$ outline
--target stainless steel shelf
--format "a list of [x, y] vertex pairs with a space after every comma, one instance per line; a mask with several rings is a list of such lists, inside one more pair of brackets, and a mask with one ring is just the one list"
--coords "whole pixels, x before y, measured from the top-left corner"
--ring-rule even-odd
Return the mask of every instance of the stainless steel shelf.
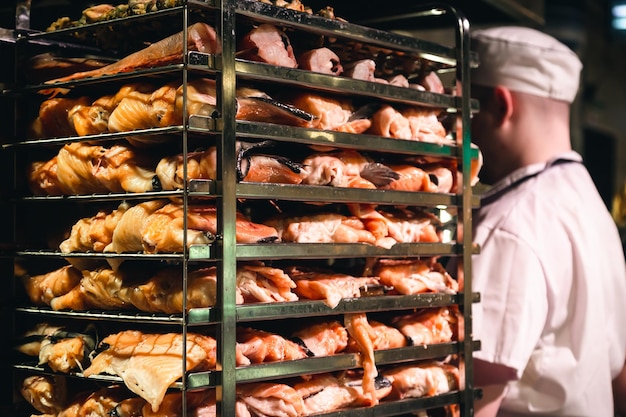
[[20, 140], [10, 143], [2, 144], [2, 149], [7, 149], [32, 146], [53, 145], [62, 145], [66, 143], [88, 141], [86, 142], [95, 143], [118, 140], [128, 138], [132, 138], [137, 136], [148, 137], [157, 137], [165, 135], [172, 135], [176, 134], [180, 136], [186, 127], [182, 126], [169, 126], [169, 127], [146, 129], [137, 129], [132, 131], [124, 132], [104, 133], [92, 135], [65, 137], [61, 137], [37, 139], [28, 139]]
[[[365, 192], [361, 189], [325, 186], [310, 186], [267, 183], [253, 183], [239, 182], [236, 187], [237, 197], [251, 200], [272, 198], [278, 200], [302, 201], [300, 202], [322, 201], [330, 203], [346, 203], [351, 202], [372, 203], [382, 205], [399, 205], [433, 207], [454, 207], [462, 204], [461, 196], [455, 194], [385, 190], [369, 190]], [[181, 198], [184, 194], [184, 190], [173, 190], [169, 191], [157, 191], [137, 193], [118, 193], [51, 196], [27, 196], [12, 198], [11, 202], [18, 203], [99, 202], [125, 200], [144, 200], [160, 198]], [[219, 184], [213, 180], [190, 180], [188, 184], [188, 196], [196, 198], [214, 198], [219, 195], [217, 191]], [[475, 208], [479, 204], [479, 200], [477, 196], [473, 199]]]
[[183, 253], [144, 254], [146, 253], [124, 253], [120, 254], [114, 253], [99, 253], [95, 252], [81, 253], [76, 252], [70, 253], [63, 253], [59, 251], [51, 250], [18, 250], [10, 254], [6, 253], [1, 254], [4, 256], [9, 256], [22, 257], [63, 259], [65, 258], [70, 259], [74, 258], [79, 259], [97, 259], [104, 260], [108, 259], [127, 260], [143, 260], [170, 261], [181, 262], [185, 259]]
[[157, 314], [128, 311], [104, 311], [100, 310], [74, 311], [56, 311], [46, 307], [38, 307], [27, 306], [14, 308], [16, 312], [27, 314], [31, 314], [54, 318], [75, 320], [82, 319], [92, 321], [111, 320], [109, 321], [136, 323], [149, 324], [174, 325], [181, 325], [185, 323], [181, 315], [175, 315]]
[[[326, 417], [358, 417], [365, 416], [378, 417], [398, 415], [405, 413], [415, 412], [415, 410], [426, 409], [453, 403], [463, 403], [463, 399], [459, 391], [428, 397], [406, 399], [381, 403], [372, 407], [357, 407], [319, 415]], [[219, 385], [220, 377], [219, 372], [206, 372], [204, 373], [193, 373], [187, 376], [187, 389], [199, 389]], [[352, 365], [357, 368], [357, 359], [352, 355], [343, 355], [346, 359], [344, 363], [336, 357], [328, 358], [303, 359], [311, 362], [311, 372], [319, 372], [334, 369], [336, 364]], [[278, 376], [284, 371], [283, 364], [263, 364], [251, 366], [250, 370], [238, 367], [237, 372], [245, 380], [247, 376], [251, 378], [261, 370], [270, 375], [274, 373]], [[39, 366], [31, 365], [17, 364], [12, 366], [14, 370], [45, 375], [56, 375]], [[86, 380], [109, 384], [117, 384], [122, 383], [121, 378], [104, 374], [91, 376]], [[170, 387], [174, 389], [183, 389], [183, 385], [179, 382]], [[83, 378], [80, 373], [66, 375], [69, 377]], [[319, 366], [328, 363], [327, 367]], [[260, 370], [254, 370], [254, 368], [258, 366]], [[436, 348], [432, 345], [426, 348]], [[450, 349], [441, 349], [442, 352]]]
[[[419, 155], [438, 156], [444, 158], [452, 158], [460, 156], [460, 146], [444, 143], [435, 143], [382, 137], [373, 135], [348, 133], [289, 126], [271, 123], [236, 121], [236, 136], [246, 138], [283, 141], [312, 145], [317, 145], [340, 148], [350, 148], [358, 150], [366, 150], [390, 153], [401, 153]], [[191, 115], [189, 119], [189, 126], [192, 132], [205, 133], [211, 132], [216, 133], [221, 129], [219, 119], [203, 116]], [[478, 151], [475, 147], [470, 150], [470, 159], [478, 159]]]
[[[455, 96], [424, 91], [381, 83], [366, 81], [345, 77], [329, 75], [310, 71], [275, 66], [253, 62], [236, 60], [236, 70], [242, 79], [272, 81], [288, 85], [296, 85], [300, 87], [313, 88], [320, 91], [348, 94], [353, 97], [364, 96], [369, 96], [393, 102], [400, 102], [410, 104], [421, 103], [426, 106], [453, 109], [461, 109], [461, 98]], [[473, 110], [478, 111], [478, 104], [477, 100], [472, 100]], [[194, 61], [198, 62], [202, 59], [193, 52], [189, 55], [195, 55]]]
[[[249, 322], [268, 320], [280, 318], [306, 318], [358, 312], [362, 311], [369, 312], [378, 312], [394, 310], [408, 310], [418, 308], [426, 308], [458, 304], [462, 304], [462, 294], [425, 293], [413, 295], [386, 295], [344, 299], [333, 309], [321, 301], [311, 301], [303, 300], [295, 302], [281, 303], [245, 304], [236, 306], [236, 316], [238, 321]], [[216, 308], [191, 309], [188, 314], [188, 324], [193, 325], [203, 325], [213, 323], [219, 315]], [[473, 294], [474, 302], [478, 302], [479, 294]]]
[[[334, 259], [366, 257], [374, 258], [422, 257], [445, 256], [458, 255], [462, 251], [461, 246], [456, 243], [398, 243], [390, 248], [385, 248], [363, 243], [276, 243], [236, 244], [237, 258], [242, 261], [249, 260], [296, 259]], [[42, 249], [38, 250], [23, 250], [19, 249], [14, 251], [4, 251], [0, 253], [0, 257], [21, 257], [63, 259], [84, 259], [105, 260], [109, 259], [124, 260], [144, 260], [182, 262], [186, 259], [184, 253], [160, 253], [156, 254], [138, 253], [118, 253], [78, 252], [64, 253], [57, 250]], [[215, 243], [211, 245], [190, 245], [187, 256], [187, 260], [206, 261], [220, 259], [221, 250], [219, 244]], [[474, 252], [478, 254], [478, 248], [474, 248]]]
[[82, 203], [89, 202], [99, 202], [125, 200], [142, 200], [162, 198], [181, 198], [184, 194], [183, 190], [173, 190], [171, 191], [155, 191], [139, 193], [120, 193], [98, 194], [65, 195], [59, 196], [28, 196], [13, 198], [12, 201], [16, 203], [43, 203], [48, 202], [52, 203], [67, 202], [78, 202]]
[[[265, 320], [316, 317], [358, 312], [382, 312], [394, 309], [399, 310], [409, 310], [419, 308], [428, 308], [445, 306], [462, 303], [463, 299], [462, 294], [425, 293], [413, 295], [389, 295], [344, 299], [336, 307], [331, 308], [322, 301], [312, 300], [302, 300], [294, 302], [244, 304], [236, 306], [237, 320], [243, 322], [256, 322]], [[144, 324], [181, 325], [186, 323], [191, 326], [203, 326], [217, 323], [219, 319], [219, 309], [215, 307], [199, 308], [191, 309], [184, 318], [182, 314], [163, 314], [129, 311], [88, 310], [84, 311], [53, 310], [49, 307], [17, 306], [14, 311], [21, 313], [61, 319], [126, 322]], [[473, 302], [478, 302], [480, 298], [478, 293], [473, 293]]]
[[15, 31], [13, 29], [5, 28], [0, 28], [0, 44], [4, 43], [5, 44], [13, 44], [16, 42], [17, 38]]
[[[276, 200], [305, 201], [322, 201], [330, 203], [342, 203], [355, 202], [385, 205], [399, 205], [433, 207], [445, 206], [450, 207], [461, 205], [461, 196], [454, 194], [419, 192], [412, 192], [389, 190], [367, 190], [351, 188], [324, 186], [311, 186], [279, 184], [245, 183], [240, 181], [237, 185], [237, 196], [246, 199], [265, 199], [269, 197]], [[206, 194], [213, 195], [217, 186], [214, 181], [191, 181], [189, 185], [190, 195], [200, 197]], [[475, 204], [480, 203], [477, 198]]]
[[296, 11], [254, 0], [238, 0], [236, 4], [237, 12], [241, 14], [261, 21], [299, 29], [312, 33], [346, 39], [361, 43], [371, 44], [381, 47], [415, 54], [419, 57], [450, 66], [456, 65], [456, 56], [453, 49], [437, 44], [367, 27], [337, 19], [329, 19]]
[[[171, 136], [187, 151], [187, 140], [211, 135], [223, 145], [219, 151], [224, 163], [216, 181], [189, 181], [189, 189], [131, 195], [123, 193], [95, 195], [46, 197], [32, 196], [15, 198], [11, 204], [54, 202], [82, 202], [169, 197], [182, 198], [211, 198], [217, 202], [223, 234], [213, 245], [192, 245], [181, 253], [159, 254], [129, 253], [65, 253], [49, 250], [16, 250], [1, 256], [12, 258], [27, 258], [35, 264], [40, 259], [81, 259], [167, 262], [186, 268], [193, 263], [221, 263], [217, 306], [192, 310], [173, 315], [143, 313], [134, 311], [54, 311], [48, 308], [21, 306], [15, 309], [16, 314], [73, 321], [80, 320], [132, 323], [145, 327], [152, 324], [178, 326], [181, 331], [210, 325], [216, 332], [219, 371], [189, 373], [171, 388], [182, 390], [221, 386], [223, 410], [228, 413], [235, 408], [236, 384], [285, 378], [304, 374], [360, 368], [362, 364], [359, 354], [349, 353], [324, 357], [237, 367], [234, 358], [236, 340], [234, 329], [241, 322], [329, 316], [359, 312], [389, 312], [458, 304], [463, 312], [468, 304], [479, 301], [479, 295], [470, 293], [432, 293], [406, 296], [389, 294], [345, 299], [332, 309], [322, 301], [234, 305], [232, 288], [222, 285], [233, 273], [238, 261], [431, 257], [476, 254], [476, 248], [454, 242], [397, 244], [388, 249], [366, 244], [289, 243], [235, 244], [233, 214], [237, 199], [280, 199], [345, 203], [366, 203], [461, 207], [465, 217], [470, 205], [478, 202], [469, 198], [470, 190], [461, 195], [373, 191], [366, 194], [363, 190], [264, 184], [237, 183], [232, 175], [234, 142], [237, 138], [269, 139], [277, 141], [453, 159], [460, 162], [465, 173], [472, 158], [478, 158], [478, 151], [469, 148], [465, 135], [459, 145], [428, 143], [259, 123], [236, 121], [233, 112], [235, 80], [270, 82], [288, 87], [296, 86], [347, 95], [376, 98], [392, 102], [431, 106], [466, 117], [479, 108], [477, 102], [451, 94], [437, 94], [234, 59], [235, 13], [239, 22], [265, 22], [342, 40], [347, 45], [366, 43], [420, 60], [428, 61], [429, 67], [438, 70], [453, 70], [476, 64], [476, 57], [470, 52], [459, 54], [460, 50], [340, 20], [329, 19], [270, 5], [256, 0], [198, 1], [188, 0], [184, 6], [146, 15], [49, 33], [24, 33], [23, 41], [41, 45], [58, 43], [62, 46], [74, 47], [73, 31], [98, 31], [104, 28], [130, 26], [153, 19], [168, 21], [166, 31], [179, 29], [198, 16], [193, 10], [212, 11], [225, 54], [216, 56], [191, 52], [177, 64], [90, 79], [47, 85], [27, 86], [14, 94], [35, 94], [49, 88], [81, 89], [96, 83], [113, 83], [134, 79], [159, 79], [176, 76], [185, 81], [189, 75], [215, 76], [222, 83], [217, 108], [222, 114], [220, 118], [194, 116], [183, 126], [77, 137], [39, 140], [19, 140], [2, 148], [29, 152], [31, 147], [56, 146], [75, 141], [111, 141], [139, 135]], [[471, 375], [471, 352], [479, 348], [479, 342], [468, 340], [437, 345], [419, 346], [375, 352], [376, 364], [383, 366], [458, 355], [460, 361], [469, 361], [464, 375]], [[385, 402], [375, 407], [358, 408], [325, 414], [332, 417], [389, 416], [452, 404], [469, 404], [473, 394], [469, 378], [468, 389], [432, 397]], [[16, 364], [14, 370], [49, 374], [46, 367]], [[95, 382], [120, 383], [122, 378], [99, 375], [87, 379]], [[470, 336], [465, 320], [459, 320], [459, 331]], [[69, 377], [85, 378], [77, 372]]]
[[[363, 243], [269, 243], [265, 244], [236, 244], [237, 259], [242, 260], [301, 259], [334, 259], [367, 257], [371, 258], [424, 257], [456, 255], [462, 252], [461, 247], [455, 243], [398, 243], [390, 248], [385, 248]], [[189, 250], [189, 260], [203, 260], [220, 259], [221, 247], [217, 243], [213, 245], [190, 245]]]

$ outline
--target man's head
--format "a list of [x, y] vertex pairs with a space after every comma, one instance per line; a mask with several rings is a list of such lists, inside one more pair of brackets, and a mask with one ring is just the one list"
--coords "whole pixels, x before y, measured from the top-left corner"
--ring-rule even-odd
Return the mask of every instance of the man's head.
[[478, 53], [480, 65], [471, 72], [471, 80], [473, 84], [490, 87], [501, 85], [515, 91], [563, 101], [570, 103], [575, 99], [578, 90], [582, 63], [576, 54], [568, 47], [551, 36], [531, 28], [511, 26], [506, 26], [482, 30], [477, 30], [472, 33], [472, 50]]
[[522, 27], [500, 27], [475, 31], [472, 35], [472, 50], [478, 53], [479, 67], [471, 71], [472, 96], [480, 101], [480, 111], [472, 121], [472, 138], [482, 151], [484, 158], [483, 168], [480, 175], [482, 180], [489, 184], [495, 182], [517, 169], [530, 164], [547, 161], [559, 153], [570, 150], [569, 114], [571, 102], [575, 99], [578, 89], [582, 65], [575, 53], [566, 46], [552, 37], [536, 30]]

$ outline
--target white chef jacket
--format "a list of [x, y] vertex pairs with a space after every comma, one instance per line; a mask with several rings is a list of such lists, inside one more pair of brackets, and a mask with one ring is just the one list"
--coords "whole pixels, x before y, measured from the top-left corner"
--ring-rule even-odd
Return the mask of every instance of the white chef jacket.
[[499, 416], [543, 415], [560, 416], [613, 417], [611, 380], [624, 365], [626, 350], [626, 269], [623, 252], [617, 229], [578, 154], [570, 152], [546, 164], [533, 165], [516, 171], [495, 185], [481, 197], [481, 206], [473, 215], [474, 241], [481, 246], [481, 253], [472, 257], [473, 271], [473, 290], [481, 293], [481, 302], [473, 305], [473, 337], [481, 342], [481, 349], [474, 357], [493, 363], [505, 365], [516, 370], [518, 379], [509, 383]]

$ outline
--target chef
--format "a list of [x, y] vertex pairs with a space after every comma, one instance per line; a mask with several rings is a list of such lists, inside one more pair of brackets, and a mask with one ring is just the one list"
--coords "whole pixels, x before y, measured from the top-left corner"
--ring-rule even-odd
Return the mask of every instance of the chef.
[[480, 176], [489, 187], [473, 217], [474, 239], [481, 248], [481, 254], [473, 256], [473, 290], [481, 293], [481, 302], [473, 306], [474, 338], [481, 341], [481, 350], [475, 353], [475, 384], [483, 389], [484, 397], [476, 403], [476, 416], [567, 416], [612, 417], [614, 413], [611, 382], [623, 368], [626, 351], [626, 267], [617, 228], [601, 198], [579, 154], [573, 151], [570, 142], [570, 111], [578, 90], [582, 65], [577, 55], [564, 44], [542, 32], [524, 27], [497, 27], [472, 32], [472, 49], [478, 53], [480, 66], [471, 72], [472, 95], [480, 101], [480, 111], [472, 121], [472, 137], [483, 153], [484, 163]]

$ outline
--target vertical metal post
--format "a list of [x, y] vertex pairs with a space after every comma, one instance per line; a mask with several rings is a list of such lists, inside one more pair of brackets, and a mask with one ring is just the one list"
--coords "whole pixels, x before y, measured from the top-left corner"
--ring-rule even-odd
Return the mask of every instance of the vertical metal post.
[[16, 4], [15, 24], [15, 28], [19, 31], [20, 30], [26, 30], [30, 29], [30, 20], [31, 4], [31, 0], [19, 0]]
[[474, 397], [473, 370], [472, 313], [472, 267], [471, 261], [473, 244], [472, 221], [471, 154], [471, 110], [470, 101], [471, 97], [470, 84], [470, 27], [468, 19], [458, 10], [451, 8], [456, 18], [457, 31], [456, 36], [457, 80], [456, 93], [461, 99], [461, 122], [457, 124], [457, 139], [461, 138], [462, 198], [462, 211], [457, 233], [463, 243], [462, 269], [460, 273], [463, 278], [463, 299], [460, 308], [463, 318], [463, 361], [465, 380], [463, 395], [463, 415], [470, 416], [474, 415], [473, 402]]
[[222, 184], [218, 194], [218, 228], [221, 232], [221, 257], [218, 263], [218, 276], [222, 275], [218, 282], [218, 306], [221, 312], [221, 330], [218, 335], [218, 368], [221, 372], [221, 383], [218, 387], [218, 411], [222, 417], [235, 415], [236, 391], [236, 362], [235, 358], [236, 338], [236, 242], [235, 232], [236, 212], [236, 171], [235, 167], [236, 157], [235, 149], [236, 143], [236, 85], [235, 62], [236, 41], [235, 30], [235, 0], [222, 0], [219, 23], [220, 28], [219, 33], [222, 43], [222, 68], [218, 76], [218, 107], [221, 111], [223, 125], [221, 139], [218, 143], [218, 184]]
[[455, 23], [456, 95], [458, 99], [457, 103], [456, 136], [459, 153], [458, 159], [462, 175], [461, 200], [460, 213], [457, 214], [457, 242], [462, 245], [461, 262], [457, 262], [457, 276], [462, 297], [459, 303], [461, 317], [458, 328], [461, 347], [459, 366], [462, 374], [462, 383], [460, 387], [462, 394], [461, 414], [466, 417], [473, 416], [474, 412], [473, 356], [474, 346], [472, 332], [472, 304], [474, 300], [472, 289], [472, 262], [473, 244], [472, 221], [472, 207], [471, 164], [472, 160], [471, 135], [471, 91], [470, 72], [471, 64], [470, 41], [470, 24], [465, 15], [453, 6], [438, 3], [421, 6], [425, 9], [440, 10], [454, 17]]
[[184, 128], [182, 132], [183, 175], [183, 212], [185, 215], [183, 218], [183, 251], [183, 261], [181, 278], [183, 299], [182, 308], [182, 319], [183, 325], [181, 330], [183, 342], [182, 363], [183, 370], [182, 385], [183, 390], [181, 407], [183, 417], [187, 416], [187, 371], [186, 367], [187, 361], [187, 316], [188, 258], [189, 254], [188, 245], [188, 208], [189, 204], [188, 193], [188, 177], [187, 172], [188, 166], [187, 162], [188, 154], [188, 127], [187, 84], [188, 43], [189, 9], [185, 2], [183, 16], [183, 59], [184, 67], [182, 73], [182, 92], [183, 96], [182, 107], [182, 113]]

